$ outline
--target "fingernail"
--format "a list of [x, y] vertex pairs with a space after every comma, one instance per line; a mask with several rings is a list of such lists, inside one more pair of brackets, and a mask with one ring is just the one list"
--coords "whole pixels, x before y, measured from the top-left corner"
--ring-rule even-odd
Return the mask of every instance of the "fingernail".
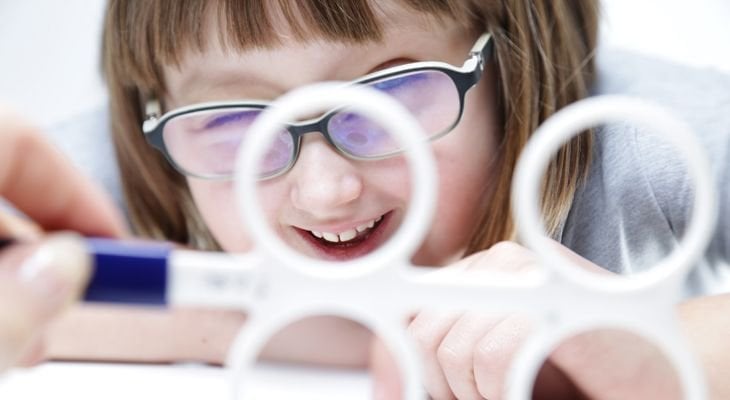
[[77, 298], [88, 279], [90, 260], [84, 243], [77, 234], [63, 233], [54, 235], [48, 239], [26, 260], [22, 264], [18, 272], [18, 277], [21, 283], [25, 284], [36, 296], [40, 297], [54, 309], [60, 308]]

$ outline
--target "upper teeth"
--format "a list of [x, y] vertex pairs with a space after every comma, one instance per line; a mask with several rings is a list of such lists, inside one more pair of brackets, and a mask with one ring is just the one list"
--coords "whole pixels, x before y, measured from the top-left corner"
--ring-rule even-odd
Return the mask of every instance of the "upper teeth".
[[338, 233], [311, 231], [312, 235], [318, 238], [323, 239], [326, 241], [335, 243], [342, 242], [346, 242], [354, 239], [361, 233], [369, 229], [373, 228], [375, 224], [383, 218], [381, 216], [377, 218], [369, 221], [352, 229], [342, 232]]

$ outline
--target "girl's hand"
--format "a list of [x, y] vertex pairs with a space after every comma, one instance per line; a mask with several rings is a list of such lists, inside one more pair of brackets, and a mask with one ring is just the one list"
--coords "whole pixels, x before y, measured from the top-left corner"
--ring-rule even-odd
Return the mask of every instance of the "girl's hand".
[[86, 235], [109, 236], [122, 236], [125, 230], [121, 215], [103, 193], [79, 173], [32, 127], [0, 106], [0, 196], [29, 217], [20, 217], [0, 207], [0, 238], [13, 238], [19, 243], [0, 249], [0, 372], [14, 365], [32, 364], [42, 357], [42, 332], [52, 319], [79, 295], [88, 278], [89, 260], [82, 243], [75, 235], [67, 234], [45, 236], [44, 232], [64, 229], [77, 231]]
[[[408, 329], [422, 357], [424, 374], [423, 383], [428, 394], [434, 399], [499, 399], [503, 397], [505, 378], [515, 354], [531, 333], [531, 321], [520, 315], [487, 315], [470, 312], [455, 314], [422, 311], [409, 324]], [[620, 331], [599, 331], [579, 335], [564, 342], [555, 350], [541, 371], [534, 390], [534, 398], [558, 399], [581, 398], [620, 398], [624, 399], [673, 398], [681, 395], [674, 372], [665, 361], [662, 354], [644, 341]], [[456, 268], [466, 274], [490, 269], [515, 274], [527, 273], [540, 267], [536, 256], [529, 250], [515, 243], [503, 242], [445, 268]], [[382, 344], [375, 344], [371, 365], [376, 381], [376, 393], [380, 399], [400, 399], [400, 382], [387, 378], [387, 371], [395, 369], [383, 355]], [[607, 272], [556, 243], [566, 254], [586, 268], [601, 273]]]

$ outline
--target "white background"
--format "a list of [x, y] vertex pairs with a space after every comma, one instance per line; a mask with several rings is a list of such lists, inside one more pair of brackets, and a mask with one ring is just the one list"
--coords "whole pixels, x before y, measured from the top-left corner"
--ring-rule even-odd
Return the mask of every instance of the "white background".
[[[0, 102], [8, 103], [41, 125], [56, 124], [102, 106], [105, 96], [98, 63], [101, 26], [104, 2], [100, 0], [0, 0]], [[679, 62], [702, 67], [709, 66], [730, 72], [730, 0], [604, 0], [603, 45], [629, 49]]]

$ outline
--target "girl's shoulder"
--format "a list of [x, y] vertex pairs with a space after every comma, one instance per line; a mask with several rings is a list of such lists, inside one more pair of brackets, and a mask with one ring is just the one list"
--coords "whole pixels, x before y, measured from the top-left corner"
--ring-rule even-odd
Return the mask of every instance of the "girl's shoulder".
[[[676, 150], [661, 137], [661, 132], [647, 132], [643, 127], [620, 123], [596, 129], [592, 164], [586, 180], [576, 194], [573, 206], [561, 234], [562, 242], [596, 263], [616, 272], [629, 272], [647, 268], [668, 253], [681, 237], [689, 221], [693, 194], [692, 183]], [[727, 265], [730, 256], [730, 167], [730, 76], [716, 71], [695, 69], [623, 52], [604, 52], [599, 57], [598, 81], [593, 94], [623, 94], [637, 96], [657, 103], [688, 123], [697, 134], [711, 162], [720, 198], [721, 213], [718, 229], [708, 254], [708, 261], [712, 266]], [[730, 268], [713, 268], [715, 272], [726, 271]]]

